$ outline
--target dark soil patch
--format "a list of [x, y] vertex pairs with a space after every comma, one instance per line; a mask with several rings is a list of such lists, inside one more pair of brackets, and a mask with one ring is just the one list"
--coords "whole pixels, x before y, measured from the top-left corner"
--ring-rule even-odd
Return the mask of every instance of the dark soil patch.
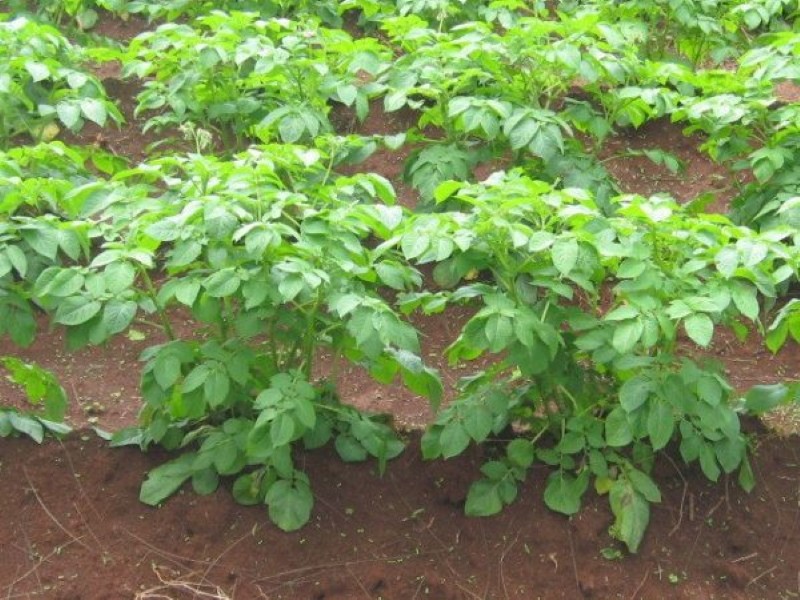
[[110, 38], [119, 42], [126, 43], [143, 32], [156, 28], [157, 24], [150, 23], [147, 19], [137, 15], [128, 14], [123, 18], [107, 13], [103, 13], [96, 26], [92, 29], [92, 33]]

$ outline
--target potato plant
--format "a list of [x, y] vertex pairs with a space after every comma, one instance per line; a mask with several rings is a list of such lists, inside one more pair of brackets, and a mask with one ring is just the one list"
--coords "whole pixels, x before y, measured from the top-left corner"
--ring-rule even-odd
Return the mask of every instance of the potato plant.
[[360, 119], [367, 116], [369, 99], [381, 89], [372, 79], [386, 67], [389, 51], [371, 39], [353, 40], [345, 31], [321, 28], [314, 20], [259, 19], [257, 13], [212, 13], [196, 19], [193, 26], [169, 23], [142, 34], [131, 42], [125, 61], [125, 74], [148, 79], [138, 101], [137, 114], [159, 111], [148, 123], [148, 127], [160, 127], [188, 122], [218, 132], [229, 145], [249, 140], [296, 142], [307, 141], [332, 130], [328, 117], [331, 101], [354, 107]]
[[79, 131], [87, 120], [103, 127], [108, 121], [120, 123], [124, 120], [116, 106], [108, 98], [100, 81], [81, 65], [84, 58], [74, 46], [53, 27], [21, 17], [6, 21], [0, 21], [0, 149], [5, 149], [19, 136], [24, 135], [35, 141], [55, 139], [59, 132], [58, 123], [74, 132]]
[[[722, 323], [746, 336], [747, 326], [761, 328], [761, 313], [796, 277], [800, 258], [796, 236], [756, 233], [718, 216], [691, 215], [667, 198], [618, 197], [614, 216], [605, 216], [587, 191], [558, 189], [511, 172], [477, 185], [444, 185], [436, 190], [438, 200], [461, 208], [424, 216], [403, 234], [402, 247], [407, 259], [435, 264], [436, 281], [452, 291], [406, 295], [405, 310], [441, 311], [448, 302], [478, 302], [479, 309], [447, 352], [452, 363], [466, 363], [484, 355], [497, 355], [493, 366], [463, 379], [460, 397], [441, 412], [423, 439], [423, 453], [429, 458], [456, 456], [472, 442], [480, 443], [514, 425], [526, 432], [507, 445], [506, 455], [483, 465], [483, 477], [471, 487], [465, 508], [469, 515], [491, 515], [516, 498], [518, 483], [536, 460], [553, 468], [543, 497], [550, 508], [568, 515], [576, 513], [591, 481], [599, 493], [607, 493], [616, 519], [611, 532], [636, 552], [649, 519], [649, 504], [660, 500], [659, 489], [649, 475], [655, 454], [675, 440], [685, 462], [698, 462], [705, 476], [716, 482], [722, 473], [738, 472], [739, 482], [748, 490], [754, 483], [737, 409], [756, 413], [797, 396], [800, 387], [759, 388], [740, 401], [717, 367], [692, 360], [678, 351], [679, 330], [698, 346], [709, 347], [716, 327]], [[480, 270], [492, 273], [488, 281], [469, 283]]]
[[[320, 347], [366, 367], [385, 383], [399, 375], [410, 388], [437, 401], [442, 391], [437, 374], [420, 361], [418, 336], [378, 292], [383, 285], [403, 291], [419, 284], [419, 275], [399, 254], [395, 230], [404, 218], [388, 182], [375, 174], [332, 179], [326, 156], [316, 149], [284, 145], [255, 147], [229, 161], [198, 155], [169, 157], [117, 172], [113, 181], [92, 181], [43, 207], [31, 202], [12, 211], [0, 256], [8, 257], [2, 280], [5, 311], [29, 316], [4, 322], [10, 336], [27, 343], [34, 336], [32, 310], [44, 310], [55, 324], [66, 326], [70, 345], [98, 344], [126, 330], [139, 317], [158, 322], [166, 340], [145, 350], [142, 389], [145, 402], [140, 427], [116, 434], [113, 443], [185, 449], [180, 457], [152, 471], [142, 488], [141, 500], [157, 505], [189, 478], [198, 492], [211, 493], [222, 476], [238, 475], [233, 494], [243, 503], [267, 503], [271, 519], [284, 529], [296, 529], [308, 520], [313, 503], [308, 478], [293, 465], [292, 447], [316, 448], [332, 441], [344, 461], [376, 457], [381, 468], [404, 447], [381, 417], [372, 417], [340, 403], [336, 390], [336, 370], [322, 380], [313, 368]], [[28, 233], [26, 211], [49, 208], [64, 213], [61, 221], [38, 219], [35, 234]], [[175, 322], [187, 310], [195, 325], [182, 334]], [[367, 236], [377, 241], [373, 248], [363, 242]], [[78, 209], [69, 211], [70, 199]]]

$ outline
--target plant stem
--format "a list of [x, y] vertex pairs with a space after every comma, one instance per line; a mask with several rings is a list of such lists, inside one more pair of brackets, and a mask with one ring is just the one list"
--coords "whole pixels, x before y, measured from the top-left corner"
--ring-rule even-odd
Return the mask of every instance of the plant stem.
[[321, 302], [321, 294], [318, 292], [310, 311], [306, 315], [306, 328], [303, 340], [303, 347], [302, 370], [310, 381], [316, 343], [316, 339], [314, 328], [316, 320], [316, 316]]
[[146, 287], [148, 295], [155, 305], [163, 329], [165, 333], [170, 340], [175, 340], [176, 338], [168, 316], [166, 312], [159, 302], [157, 296], [157, 291], [149, 274], [144, 267], [140, 265], [138, 268]]

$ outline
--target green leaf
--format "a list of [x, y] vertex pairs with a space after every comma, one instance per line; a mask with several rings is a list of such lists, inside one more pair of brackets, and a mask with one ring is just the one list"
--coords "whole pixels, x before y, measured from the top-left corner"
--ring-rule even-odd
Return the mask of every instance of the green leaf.
[[280, 528], [285, 531], [295, 531], [309, 521], [313, 504], [313, 496], [307, 478], [303, 474], [296, 472], [295, 479], [291, 481], [287, 480], [279, 480], [271, 485], [266, 495], [265, 502], [268, 506], [270, 519]]
[[12, 245], [7, 245], [5, 249], [5, 253], [10, 263], [20, 276], [24, 278], [27, 272], [28, 263], [26, 255], [18, 246]]
[[585, 449], [586, 443], [584, 432], [572, 431], [567, 431], [561, 438], [554, 449], [559, 453], [564, 455], [581, 453]]
[[621, 354], [626, 354], [632, 350], [641, 337], [644, 331], [644, 326], [641, 319], [634, 319], [618, 323], [615, 327], [612, 339], [612, 345], [617, 352]]
[[118, 294], [130, 288], [135, 280], [136, 274], [136, 270], [130, 263], [122, 261], [117, 261], [108, 265], [103, 273], [106, 289], [113, 294]]
[[192, 486], [194, 491], [199, 495], [208, 495], [214, 492], [217, 488], [219, 484], [219, 477], [215, 469], [211, 468], [207, 468], [192, 474]]
[[578, 241], [574, 238], [559, 238], [554, 243], [551, 251], [552, 261], [557, 270], [563, 275], [568, 275], [575, 267], [577, 263], [579, 251]]
[[173, 353], [161, 351], [157, 356], [154, 362], [153, 369], [153, 373], [156, 381], [161, 388], [165, 390], [171, 387], [177, 381], [181, 374], [181, 363], [178, 357]]
[[739, 265], [739, 256], [737, 251], [734, 247], [725, 246], [717, 254], [715, 258], [715, 263], [719, 272], [726, 278], [731, 278]]
[[234, 439], [224, 434], [220, 434], [219, 441], [214, 445], [210, 451], [212, 454], [212, 462], [217, 471], [222, 475], [231, 475], [239, 472], [244, 465], [243, 456], [236, 445]]
[[625, 543], [631, 553], [636, 553], [640, 545], [649, 522], [650, 516], [649, 504], [645, 498], [635, 490], [630, 482], [624, 479], [620, 479], [613, 484], [609, 493], [610, 506], [615, 517], [615, 521], [611, 528], [611, 532], [614, 537]]
[[68, 326], [74, 326], [79, 325], [88, 321], [98, 314], [102, 307], [101, 303], [97, 301], [88, 301], [83, 297], [74, 297], [67, 298], [56, 308], [55, 322]]
[[25, 68], [31, 76], [34, 82], [38, 82], [42, 81], [50, 76], [50, 70], [45, 64], [31, 60], [25, 63]]
[[208, 373], [203, 382], [203, 394], [206, 401], [211, 408], [225, 407], [230, 388], [230, 379], [222, 366], [211, 369]]
[[335, 438], [334, 447], [342, 460], [346, 462], [360, 462], [366, 460], [368, 453], [361, 443], [349, 434], [341, 434]]
[[657, 503], [661, 501], [661, 494], [655, 482], [645, 473], [637, 469], [629, 469], [625, 474], [636, 492], [642, 495], [649, 503]]
[[640, 317], [640, 312], [636, 307], [629, 305], [622, 305], [612, 310], [604, 316], [604, 320], [609, 321], [625, 321]]
[[717, 379], [713, 376], [702, 376], [697, 383], [697, 392], [699, 397], [705, 402], [711, 406], [717, 406], [723, 398], [723, 388]]
[[738, 479], [739, 484], [746, 492], [750, 492], [755, 486], [755, 478], [749, 460], [745, 456], [741, 464]]
[[483, 442], [491, 432], [493, 423], [493, 419], [491, 411], [484, 406], [480, 405], [466, 407], [463, 417], [463, 426], [468, 435], [477, 443]]
[[754, 414], [761, 414], [770, 411], [783, 403], [787, 398], [789, 394], [790, 388], [782, 383], [769, 385], [755, 385], [748, 390], [745, 395], [745, 406], [747, 410]]
[[675, 426], [675, 422], [671, 406], [662, 400], [656, 400], [651, 403], [647, 421], [647, 428], [653, 450], [659, 450], [665, 447], [670, 440], [674, 431]]
[[451, 458], [463, 452], [469, 446], [470, 438], [461, 422], [455, 421], [451, 421], [445, 425], [441, 433], [439, 442], [441, 449], [443, 458]]
[[146, 234], [156, 240], [161, 241], [174, 241], [180, 236], [182, 229], [181, 225], [176, 219], [165, 218], [158, 221], [149, 226], [145, 230]]
[[11, 435], [14, 430], [10, 422], [10, 417], [11, 411], [5, 410], [0, 409], [0, 437], [7, 437]]
[[92, 28], [97, 23], [98, 17], [98, 12], [92, 9], [88, 8], [83, 10], [76, 14], [76, 20], [79, 26], [83, 30], [87, 30]]
[[715, 443], [714, 448], [716, 457], [724, 472], [730, 474], [739, 466], [746, 453], [746, 446], [743, 437], [739, 437], [729, 438], [727, 437]]
[[151, 506], [155, 506], [177, 491], [183, 483], [193, 475], [193, 465], [195, 458], [195, 454], [189, 453], [181, 456], [150, 471], [140, 489], [139, 497], [140, 501]]
[[179, 241], [169, 253], [168, 265], [171, 267], [177, 267], [189, 265], [199, 257], [204, 247], [198, 242], [194, 240]]
[[633, 412], [643, 404], [648, 398], [653, 389], [653, 384], [651, 380], [643, 376], [639, 375], [628, 380], [620, 387], [619, 396], [621, 406], [629, 413]]
[[354, 85], [341, 83], [337, 86], [336, 91], [339, 101], [348, 106], [351, 106], [355, 100], [358, 94], [358, 89]]
[[778, 323], [774, 323], [767, 332], [765, 343], [768, 349], [774, 354], [778, 352], [788, 339], [789, 329], [788, 321], [784, 320]]
[[303, 439], [303, 443], [306, 449], [314, 449], [322, 447], [329, 442], [333, 434], [333, 428], [330, 419], [324, 415], [320, 415], [316, 420], [314, 428], [305, 432]]
[[605, 425], [605, 434], [607, 445], [614, 447], [622, 447], [630, 444], [633, 440], [633, 433], [625, 410], [621, 407], [617, 407], [607, 415]]
[[731, 296], [735, 306], [744, 316], [753, 321], [757, 321], [759, 314], [759, 306], [757, 296], [756, 288], [751, 285], [739, 282], [736, 282], [731, 290]]
[[[509, 142], [513, 150], [517, 150], [524, 147], [530, 143], [539, 130], [540, 124], [536, 121], [530, 118], [516, 119], [513, 117], [507, 121], [504, 130], [505, 135], [509, 138]], [[516, 124], [509, 128], [509, 123]]]
[[712, 339], [714, 331], [714, 323], [708, 315], [701, 313], [690, 315], [684, 322], [684, 327], [687, 334], [695, 343], [702, 347], [707, 347], [710, 343]]
[[701, 469], [708, 479], [712, 481], [717, 481], [721, 473], [720, 468], [717, 462], [716, 455], [713, 449], [707, 444], [703, 444], [700, 449], [699, 458]]
[[182, 387], [182, 393], [188, 393], [200, 387], [204, 383], [210, 372], [210, 368], [205, 364], [199, 364], [191, 370], [184, 380]]
[[10, 411], [2, 414], [6, 414], [10, 425], [13, 429], [28, 436], [38, 443], [42, 443], [44, 436], [44, 429], [41, 423], [36, 418], [13, 411]]
[[224, 297], [232, 295], [239, 287], [241, 281], [234, 268], [226, 268], [212, 274], [203, 281], [203, 285], [206, 289], [210, 297]]
[[514, 330], [512, 324], [511, 319], [505, 316], [497, 314], [491, 314], [487, 320], [484, 328], [485, 336], [489, 343], [489, 350], [494, 353], [500, 352], [509, 345], [509, 343], [514, 337]]
[[534, 443], [530, 440], [522, 439], [518, 438], [510, 442], [506, 449], [506, 453], [509, 459], [514, 465], [527, 469], [533, 463], [535, 452]]
[[468, 492], [465, 505], [465, 514], [469, 516], [490, 516], [499, 513], [503, 507], [498, 488], [498, 483], [484, 479], [482, 479], [473, 483]]
[[260, 479], [253, 473], [248, 473], [240, 476], [236, 479], [232, 487], [232, 493], [237, 503], [247, 506], [255, 505], [264, 501], [261, 492]]
[[450, 180], [443, 182], [436, 187], [434, 194], [434, 198], [437, 203], [441, 203], [452, 196], [465, 185], [464, 182]]
[[[418, 369], [410, 369], [401, 363], [401, 374], [404, 384], [412, 391], [428, 399], [433, 409], [437, 410], [443, 394], [443, 385], [437, 371], [426, 366], [419, 360], [421, 367]], [[402, 350], [395, 353], [395, 356], [400, 353], [412, 354]]]
[[200, 282], [192, 280], [184, 280], [179, 281], [175, 289], [175, 298], [183, 304], [190, 307], [193, 306], [201, 287]]
[[54, 261], [58, 252], [59, 246], [59, 236], [57, 231], [43, 226], [32, 229], [21, 232], [24, 239], [37, 253], [52, 261]]
[[284, 412], [277, 415], [270, 425], [270, 436], [272, 440], [273, 446], [282, 446], [291, 442], [295, 434], [295, 423], [293, 417], [288, 413]]
[[61, 102], [56, 105], [56, 112], [61, 122], [69, 129], [75, 129], [81, 124], [81, 112], [79, 107], [73, 103], [68, 101]]
[[552, 510], [569, 516], [577, 513], [580, 509], [582, 497], [588, 487], [589, 479], [589, 472], [585, 470], [575, 477], [560, 470], [550, 474], [544, 493], [545, 504]]
[[301, 424], [308, 429], [314, 429], [317, 416], [313, 402], [305, 398], [298, 397], [294, 399], [293, 407], [295, 415]]
[[137, 302], [129, 301], [110, 300], [103, 310], [102, 322], [109, 334], [115, 334], [121, 332], [129, 326], [135, 315], [137, 310]]
[[305, 286], [305, 280], [300, 274], [294, 274], [286, 277], [279, 283], [278, 290], [282, 298], [286, 302], [290, 302], [302, 291]]
[[289, 114], [280, 121], [279, 126], [279, 133], [282, 141], [286, 143], [293, 143], [300, 140], [305, 130], [305, 121], [300, 115], [294, 114]]
[[424, 432], [421, 439], [421, 445], [422, 455], [425, 460], [432, 460], [441, 457], [441, 448], [439, 442], [440, 434], [443, 427], [439, 425], [431, 425]]
[[105, 106], [102, 101], [94, 98], [85, 98], [80, 101], [80, 108], [82, 113], [86, 118], [100, 126], [104, 126], [106, 122], [108, 114]]
[[61, 269], [57, 267], [51, 267], [42, 272], [37, 279], [35, 286], [37, 295], [42, 296], [67, 297], [76, 293], [83, 287], [85, 280], [84, 276], [76, 269], [68, 268]]
[[617, 270], [616, 276], [622, 279], [635, 278], [640, 276], [647, 268], [647, 262], [632, 258], [624, 260], [619, 266]]

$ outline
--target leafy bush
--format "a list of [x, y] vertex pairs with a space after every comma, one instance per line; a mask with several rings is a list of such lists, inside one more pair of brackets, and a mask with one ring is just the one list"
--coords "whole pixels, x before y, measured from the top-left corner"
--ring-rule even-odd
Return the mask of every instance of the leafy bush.
[[[13, 212], [0, 250], [10, 264], [2, 275], [7, 309], [27, 316], [3, 322], [11, 336], [24, 344], [33, 337], [32, 303], [50, 314], [53, 322], [67, 327], [70, 345], [98, 344], [127, 329], [138, 315], [154, 314], [168, 340], [144, 351], [142, 428], [118, 434], [117, 443], [159, 444], [188, 450], [178, 458], [151, 472], [142, 489], [142, 501], [159, 504], [190, 477], [196, 490], [207, 494], [216, 488], [220, 476], [239, 475], [233, 493], [244, 503], [267, 502], [271, 518], [284, 529], [296, 529], [308, 519], [312, 500], [308, 479], [292, 462], [292, 447], [316, 448], [332, 440], [344, 461], [376, 456], [381, 468], [403, 448], [386, 422], [341, 404], [336, 393], [335, 370], [327, 382], [319, 381], [313, 365], [320, 346], [367, 367], [377, 379], [387, 382], [399, 374], [412, 389], [438, 401], [442, 389], [437, 375], [420, 361], [417, 332], [399, 317], [379, 292], [385, 286], [403, 291], [419, 284], [420, 275], [404, 262], [397, 248], [396, 230], [405, 217], [387, 181], [375, 175], [330, 179], [330, 159], [315, 149], [286, 145], [253, 147], [230, 162], [198, 155], [168, 157], [117, 173], [115, 182], [91, 182], [65, 195], [80, 207], [62, 218], [37, 219], [35, 236], [24, 229], [32, 218]], [[183, 335], [174, 324], [180, 308], [190, 311], [195, 326]], [[50, 204], [64, 212], [57, 186]], [[73, 162], [67, 170], [80, 171]]]
[[[455, 291], [407, 295], [402, 302], [406, 310], [440, 311], [449, 302], [478, 302], [479, 309], [446, 352], [454, 364], [494, 354], [494, 365], [463, 380], [460, 396], [440, 413], [422, 441], [427, 458], [451, 457], [515, 424], [527, 433], [508, 444], [506, 455], [483, 465], [483, 478], [471, 487], [465, 511], [474, 515], [491, 515], [516, 498], [517, 485], [535, 460], [554, 467], [543, 497], [551, 509], [570, 515], [579, 511], [581, 498], [593, 479], [597, 491], [608, 494], [616, 518], [612, 533], [636, 551], [649, 519], [649, 504], [660, 500], [657, 486], [649, 475], [655, 454], [675, 439], [685, 462], [697, 461], [709, 480], [738, 470], [740, 483], [748, 490], [753, 484], [735, 396], [718, 368], [687, 358], [680, 349], [679, 326], [696, 345], [709, 347], [717, 324], [727, 324], [745, 336], [748, 322], [760, 327], [761, 300], [769, 304], [796, 276], [800, 251], [789, 235], [761, 235], [713, 215], [692, 215], [667, 198], [619, 197], [615, 216], [605, 217], [587, 192], [577, 189], [558, 191], [547, 184], [520, 176], [497, 174], [484, 184], [467, 186], [444, 185], [437, 191], [439, 200], [462, 207], [459, 211], [424, 215], [402, 235], [405, 257], [420, 263], [438, 262], [433, 274], [439, 283]], [[779, 401], [794, 399], [798, 390], [782, 388]], [[470, 282], [480, 270], [492, 274], [488, 281]], [[760, 397], [741, 408], [761, 411]]]
[[314, 21], [262, 20], [254, 13], [213, 13], [196, 19], [194, 26], [173, 24], [162, 25], [154, 31], [143, 33], [131, 42], [124, 69], [124, 74], [147, 78], [145, 89], [139, 96], [137, 112], [158, 111], [158, 115], [150, 119], [147, 127], [159, 127], [191, 121], [205, 128], [219, 131], [227, 142], [240, 141], [246, 138], [267, 141], [277, 139], [291, 143], [311, 139], [332, 129], [327, 116], [330, 100], [354, 107], [362, 120], [368, 112], [368, 100], [381, 89], [371, 80], [386, 67], [389, 52], [373, 39], [354, 40], [344, 31], [321, 28]]
[[81, 65], [83, 57], [55, 28], [20, 17], [10, 21], [0, 22], [0, 148], [6, 148], [13, 138], [25, 133], [35, 141], [53, 139], [58, 133], [57, 121], [73, 131], [79, 131], [87, 119], [103, 127], [109, 119], [117, 123], [124, 121], [121, 113], [107, 97], [100, 81]]

